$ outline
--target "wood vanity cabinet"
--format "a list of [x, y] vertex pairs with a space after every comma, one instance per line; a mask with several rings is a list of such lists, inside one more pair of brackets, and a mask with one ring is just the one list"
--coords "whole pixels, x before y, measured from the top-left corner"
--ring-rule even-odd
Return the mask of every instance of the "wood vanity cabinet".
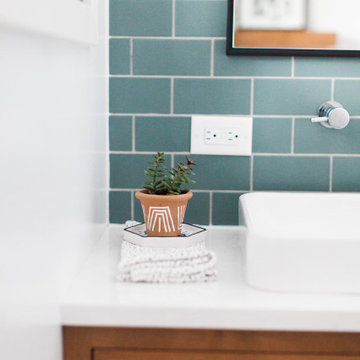
[[214, 330], [173, 329], [153, 328], [127, 328], [63, 326], [64, 350], [64, 360], [360, 360], [360, 333], [310, 332], [272, 331], [248, 331]]

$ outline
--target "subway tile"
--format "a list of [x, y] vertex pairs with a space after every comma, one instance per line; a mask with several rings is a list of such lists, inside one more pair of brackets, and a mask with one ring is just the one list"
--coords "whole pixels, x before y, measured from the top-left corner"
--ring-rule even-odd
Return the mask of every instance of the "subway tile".
[[253, 118], [253, 138], [252, 151], [255, 153], [289, 153], [291, 150], [292, 121], [291, 118]]
[[310, 118], [306, 119], [296, 119], [295, 126], [295, 136], [294, 151], [297, 153], [336, 153], [351, 154], [360, 153], [360, 119], [352, 119], [347, 127], [340, 131], [326, 128], [319, 124], [311, 123]]
[[131, 218], [131, 192], [115, 191], [109, 191], [109, 218], [110, 223], [124, 223]]
[[350, 115], [360, 115], [360, 80], [335, 80], [335, 100], [343, 105], [345, 109], [349, 111]]
[[356, 192], [360, 191], [360, 158], [350, 157], [334, 157], [333, 162], [333, 178], [332, 187], [333, 191], [345, 191], [343, 192], [352, 191]]
[[287, 79], [255, 79], [254, 92], [254, 113], [261, 115], [313, 115], [317, 114], [318, 109], [321, 104], [331, 98], [331, 80]]
[[109, 68], [110, 74], [130, 74], [130, 39], [109, 39]]
[[174, 112], [186, 114], [250, 114], [250, 80], [246, 79], [174, 79]]
[[112, 151], [127, 151], [132, 149], [132, 116], [109, 116], [109, 149]]
[[254, 190], [281, 190], [304, 191], [329, 191], [329, 179], [330, 159], [327, 157], [320, 157], [282, 156], [254, 156], [254, 169], [253, 180]]
[[[191, 189], [216, 190], [248, 190], [250, 187], [250, 157], [232, 156], [196, 155], [191, 155], [191, 157], [197, 165], [193, 168], [196, 175], [192, 178], [197, 182], [191, 185]], [[175, 156], [175, 162], [180, 162], [184, 161], [184, 156]]]
[[110, 22], [110, 35], [135, 36], [170, 36], [172, 29], [172, 0], [110, 0], [109, 6]]
[[[133, 154], [110, 154], [110, 188], [114, 189], [117, 188], [122, 188], [141, 189], [145, 178], [144, 171], [148, 166], [148, 162], [153, 160], [153, 155]], [[170, 157], [166, 155], [166, 165], [170, 167]]]
[[186, 211], [184, 221], [186, 223], [196, 224], [203, 225], [209, 225], [210, 198], [210, 194], [206, 192], [207, 193], [202, 193], [194, 192], [193, 197], [189, 200]]
[[170, 113], [170, 79], [160, 78], [109, 78], [110, 106], [110, 113]]
[[134, 42], [133, 58], [134, 64], [133, 63], [134, 74], [149, 75], [210, 75], [210, 61], [211, 45], [209, 40], [193, 40], [141, 39], [135, 39]]
[[212, 222], [213, 225], [238, 225], [239, 221], [238, 210], [239, 212], [239, 198], [242, 193], [213, 193], [213, 197]]
[[226, 0], [175, 0], [176, 5], [175, 30], [176, 36], [200, 36], [225, 37], [226, 35], [227, 1]]
[[230, 56], [226, 55], [226, 40], [215, 40], [214, 57], [214, 75], [217, 76], [291, 76], [291, 57], [281, 57], [259, 56]]
[[322, 77], [360, 77], [360, 58], [353, 58], [319, 57], [295, 57], [295, 76]]
[[190, 117], [148, 117], [142, 116], [140, 117], [136, 117], [135, 132], [135, 137], [136, 151], [172, 151], [170, 152], [179, 151], [190, 151]]

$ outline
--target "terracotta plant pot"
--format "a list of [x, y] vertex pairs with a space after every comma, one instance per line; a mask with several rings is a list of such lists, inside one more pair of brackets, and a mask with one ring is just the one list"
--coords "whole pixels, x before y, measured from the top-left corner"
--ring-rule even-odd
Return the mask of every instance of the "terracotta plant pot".
[[191, 191], [184, 194], [178, 195], [160, 195], [148, 194], [145, 189], [135, 193], [136, 198], [140, 200], [143, 211], [146, 229], [148, 236], [180, 236], [183, 221], [188, 200], [194, 195]]

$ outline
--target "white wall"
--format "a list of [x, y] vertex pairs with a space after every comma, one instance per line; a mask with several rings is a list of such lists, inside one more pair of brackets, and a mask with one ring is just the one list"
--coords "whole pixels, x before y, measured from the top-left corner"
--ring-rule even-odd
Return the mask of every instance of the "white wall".
[[333, 32], [337, 34], [337, 40], [338, 42], [336, 48], [343, 49], [360, 49], [360, 40], [359, 36], [360, 28], [360, 24], [358, 20], [360, 8], [360, 4], [359, 0], [309, 0], [309, 28], [312, 30], [322, 32]]
[[101, 36], [99, 46], [91, 47], [0, 28], [0, 285], [0, 360], [61, 360], [61, 334], [59, 304], [63, 292], [77, 268], [91, 246], [100, 236], [105, 226], [106, 218], [107, 159], [106, 150], [107, 127], [106, 114], [107, 94], [106, 69], [107, 55], [106, 46], [107, 16], [105, 0], [100, 0]]

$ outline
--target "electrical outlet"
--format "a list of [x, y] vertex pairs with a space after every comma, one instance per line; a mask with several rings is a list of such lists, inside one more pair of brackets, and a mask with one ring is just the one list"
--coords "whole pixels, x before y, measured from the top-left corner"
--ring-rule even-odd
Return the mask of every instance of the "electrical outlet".
[[233, 155], [251, 155], [252, 147], [252, 118], [246, 117], [214, 116], [192, 116], [191, 129], [191, 153], [198, 154], [210, 154]]
[[211, 144], [232, 145], [236, 145], [240, 143], [242, 138], [238, 135], [241, 134], [242, 129], [236, 128], [206, 128], [205, 131], [204, 136], [204, 140], [206, 144]]

